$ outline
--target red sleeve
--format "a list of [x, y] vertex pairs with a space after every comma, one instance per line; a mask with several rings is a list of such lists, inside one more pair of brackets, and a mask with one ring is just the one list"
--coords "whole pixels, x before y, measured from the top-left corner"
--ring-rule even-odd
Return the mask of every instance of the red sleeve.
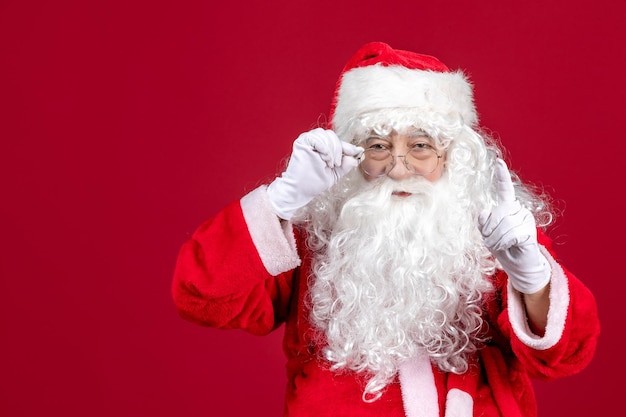
[[586, 367], [594, 356], [600, 329], [596, 300], [590, 290], [576, 277], [555, 261], [550, 239], [545, 234], [539, 233], [539, 243], [545, 248], [544, 255], [548, 256], [552, 267], [552, 273], [550, 295], [550, 310], [548, 314], [548, 327], [543, 337], [532, 335], [526, 322], [518, 319], [525, 315], [521, 298], [506, 282], [506, 274], [502, 273], [500, 281], [504, 298], [504, 308], [498, 319], [498, 323], [503, 333], [509, 337], [513, 352], [526, 369], [530, 376], [546, 380], [550, 380], [578, 373]]
[[214, 218], [202, 224], [180, 250], [175, 269], [172, 286], [173, 300], [181, 316], [198, 324], [219, 328], [240, 328], [255, 334], [266, 334], [278, 326], [285, 318], [292, 289], [292, 275], [289, 271], [273, 276], [267, 271], [252, 239], [239, 201], [228, 206]]

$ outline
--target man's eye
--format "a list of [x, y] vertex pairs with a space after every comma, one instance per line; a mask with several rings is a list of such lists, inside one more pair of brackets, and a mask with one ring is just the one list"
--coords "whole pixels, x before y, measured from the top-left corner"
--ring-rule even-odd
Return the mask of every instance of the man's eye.
[[366, 146], [365, 147], [369, 150], [384, 150], [389, 149], [389, 144], [383, 137], [379, 136], [371, 136], [367, 138], [365, 142]]
[[423, 142], [418, 142], [420, 143], [416, 143], [412, 146], [412, 150], [418, 150], [416, 151], [423, 150], [428, 150], [432, 149], [432, 146], [430, 144]]
[[368, 149], [377, 150], [386, 150], [387, 148], [384, 144], [380, 143], [373, 143], [368, 146]]

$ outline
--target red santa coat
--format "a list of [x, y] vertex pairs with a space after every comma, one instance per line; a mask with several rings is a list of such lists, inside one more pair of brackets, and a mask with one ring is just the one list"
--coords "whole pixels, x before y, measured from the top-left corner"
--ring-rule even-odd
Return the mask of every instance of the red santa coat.
[[321, 348], [312, 342], [312, 332], [305, 303], [312, 260], [300, 232], [288, 224], [282, 227], [272, 211], [263, 186], [223, 209], [216, 217], [204, 223], [181, 248], [172, 283], [173, 299], [181, 315], [188, 320], [204, 325], [225, 329], [238, 328], [259, 335], [266, 334], [285, 323], [284, 345], [288, 381], [284, 416], [294, 417], [441, 416], [536, 416], [536, 403], [530, 378], [550, 380], [580, 372], [589, 362], [595, 351], [599, 329], [595, 298], [583, 284], [554, 260], [549, 239], [540, 232], [539, 239], [542, 249], [552, 268], [548, 324], [544, 336], [534, 335], [528, 326], [520, 294], [511, 288], [504, 273], [500, 272], [493, 277], [496, 293], [484, 305], [484, 319], [488, 323], [491, 339], [474, 359], [467, 374], [457, 375], [441, 372], [424, 357], [402, 365], [397, 380], [386, 388], [381, 398], [373, 403], [362, 402], [363, 379], [351, 372], [332, 372], [319, 354]]

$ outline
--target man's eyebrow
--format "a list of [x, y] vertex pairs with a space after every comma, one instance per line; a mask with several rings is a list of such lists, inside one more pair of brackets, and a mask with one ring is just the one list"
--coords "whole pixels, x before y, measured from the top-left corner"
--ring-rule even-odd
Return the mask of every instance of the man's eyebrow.
[[379, 140], [387, 142], [391, 142], [390, 137], [388, 136], [379, 135], [374, 133], [372, 134], [370, 134], [364, 139], [365, 141], [366, 142], [374, 140]]
[[421, 129], [415, 129], [408, 131], [406, 134], [407, 137], [412, 137], [410, 138], [417, 137], [426, 137], [430, 139], [432, 139], [432, 137], [425, 131]]

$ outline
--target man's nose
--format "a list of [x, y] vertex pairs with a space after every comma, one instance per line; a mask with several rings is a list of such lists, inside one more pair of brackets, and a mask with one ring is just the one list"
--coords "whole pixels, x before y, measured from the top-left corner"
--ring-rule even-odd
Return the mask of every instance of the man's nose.
[[412, 174], [406, 167], [404, 159], [405, 157], [401, 155], [392, 155], [394, 164], [390, 171], [387, 174], [388, 177], [394, 180], [402, 180], [412, 176]]

